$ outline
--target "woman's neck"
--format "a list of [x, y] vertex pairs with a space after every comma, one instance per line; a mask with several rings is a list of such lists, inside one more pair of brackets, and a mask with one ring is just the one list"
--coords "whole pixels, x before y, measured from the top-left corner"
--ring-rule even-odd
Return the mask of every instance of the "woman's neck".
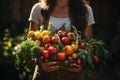
[[57, 0], [56, 6], [61, 8], [68, 7], [68, 0]]

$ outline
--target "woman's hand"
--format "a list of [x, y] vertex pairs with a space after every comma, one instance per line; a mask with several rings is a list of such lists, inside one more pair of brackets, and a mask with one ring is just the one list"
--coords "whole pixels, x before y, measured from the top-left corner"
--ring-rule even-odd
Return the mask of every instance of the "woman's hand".
[[82, 66], [78, 65], [74, 63], [72, 68], [67, 68], [66, 70], [70, 71], [71, 72], [78, 72], [82, 71]]
[[46, 72], [50, 72], [55, 71], [59, 69], [59, 66], [55, 64], [58, 63], [54, 61], [52, 62], [41, 63], [42, 70]]

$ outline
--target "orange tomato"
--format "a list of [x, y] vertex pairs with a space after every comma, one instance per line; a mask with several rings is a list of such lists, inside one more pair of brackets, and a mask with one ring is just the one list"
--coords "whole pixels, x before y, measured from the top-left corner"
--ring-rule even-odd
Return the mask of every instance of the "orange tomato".
[[72, 56], [73, 59], [77, 59], [78, 57], [79, 56], [75, 53], [73, 53]]
[[65, 53], [68, 55], [72, 55], [74, 52], [73, 48], [69, 45], [66, 45], [64, 48]]
[[45, 35], [43, 38], [43, 42], [46, 43], [50, 42], [50, 40], [51, 40], [49, 35]]
[[28, 38], [30, 38], [34, 39], [35, 35], [35, 31], [29, 31], [28, 34]]
[[73, 32], [68, 32], [67, 35], [71, 40], [74, 40], [76, 36]]

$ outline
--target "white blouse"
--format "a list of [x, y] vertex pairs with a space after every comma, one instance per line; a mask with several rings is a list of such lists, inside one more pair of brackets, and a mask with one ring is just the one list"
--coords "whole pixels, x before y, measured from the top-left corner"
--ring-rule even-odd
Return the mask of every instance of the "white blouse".
[[[68, 31], [72, 30], [71, 29], [70, 25], [70, 21], [69, 17], [63, 18], [59, 18], [51, 16], [50, 15], [49, 23], [53, 23], [52, 24], [55, 28], [57, 31], [62, 25], [63, 24], [65, 23], [65, 29]], [[40, 24], [41, 21], [42, 23], [43, 19], [43, 18], [41, 14], [41, 3], [36, 3], [32, 8], [29, 19], [29, 21], [32, 21], [36, 23]], [[87, 19], [88, 23], [88, 25], [91, 25], [95, 23], [92, 9], [90, 6], [86, 5], [89, 15]]]

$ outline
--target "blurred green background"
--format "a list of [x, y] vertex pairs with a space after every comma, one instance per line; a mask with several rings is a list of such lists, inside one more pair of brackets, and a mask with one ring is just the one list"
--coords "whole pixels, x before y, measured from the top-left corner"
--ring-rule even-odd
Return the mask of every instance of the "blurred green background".
[[[30, 11], [32, 7], [38, 0], [1, 0], [0, 3], [0, 45], [0, 80], [31, 80], [31, 76], [32, 77], [31, 73], [27, 73], [22, 70], [20, 71], [17, 70], [15, 66], [15, 60], [14, 49], [17, 44], [26, 39], [26, 32], [27, 34], [29, 24], [28, 19]], [[102, 67], [98, 70], [95, 71], [95, 73], [91, 74], [89, 80], [120, 80], [120, 49], [120, 14], [120, 3], [117, 1], [119, 0], [89, 0], [94, 13], [95, 18], [95, 22], [97, 22], [93, 25], [94, 27], [94, 36], [96, 39], [100, 39], [104, 41], [106, 43], [105, 47], [112, 53], [110, 62], [108, 61], [106, 66]]]

